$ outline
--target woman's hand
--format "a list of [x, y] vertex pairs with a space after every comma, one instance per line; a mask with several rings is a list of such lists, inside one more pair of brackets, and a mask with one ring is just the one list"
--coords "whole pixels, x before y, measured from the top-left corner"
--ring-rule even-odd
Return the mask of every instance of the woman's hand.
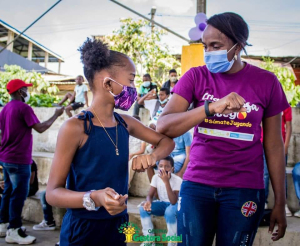
[[124, 211], [127, 207], [126, 203], [125, 203], [128, 197], [128, 195], [120, 195], [111, 188], [106, 188], [106, 189], [95, 191], [91, 193], [91, 197], [94, 201], [95, 202], [95, 206], [98, 207], [103, 206], [107, 211], [110, 215], [115, 215], [120, 213]]
[[143, 172], [149, 167], [151, 166], [155, 166], [156, 164], [156, 158], [153, 153], [151, 154], [143, 155], [139, 155], [134, 158], [132, 162], [132, 168], [134, 171]]
[[[283, 205], [275, 205], [272, 211], [270, 220], [269, 233], [273, 235], [272, 236], [271, 239], [274, 241], [278, 241], [279, 239], [284, 237], [287, 225], [287, 223], [285, 213], [285, 206]], [[274, 230], [275, 224], [277, 224], [278, 228], [274, 233]]]
[[228, 95], [222, 98], [221, 99], [210, 104], [209, 105], [209, 109], [210, 113], [215, 114], [217, 113], [222, 114], [229, 114], [233, 112], [245, 112], [246, 110], [243, 106], [245, 103], [245, 99], [234, 92], [233, 92]]

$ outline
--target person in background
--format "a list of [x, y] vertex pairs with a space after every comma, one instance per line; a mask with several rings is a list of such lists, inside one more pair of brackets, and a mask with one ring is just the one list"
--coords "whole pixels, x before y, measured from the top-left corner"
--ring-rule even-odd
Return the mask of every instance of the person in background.
[[145, 96], [141, 97], [138, 103], [140, 105], [146, 106], [144, 107], [150, 111], [150, 113], [151, 121], [155, 124], [156, 124], [159, 117], [167, 103], [169, 101], [170, 91], [168, 88], [161, 88], [161, 89], [158, 94], [158, 99], [148, 99], [150, 98], [154, 97], [153, 96], [152, 92], [147, 93]]
[[189, 131], [178, 137], [173, 139], [175, 143], [175, 147], [173, 151], [170, 155], [174, 160], [174, 173], [178, 176], [182, 178], [189, 162], [190, 158], [190, 152], [192, 141], [192, 135]]
[[[291, 137], [292, 133], [292, 109], [293, 108], [289, 107], [287, 109], [282, 112], [281, 128], [282, 136], [284, 142], [285, 160], [286, 165], [287, 165], [288, 155], [288, 150]], [[265, 208], [269, 207], [268, 206], [268, 201], [267, 201], [269, 193], [269, 173], [267, 165], [267, 161], [265, 155], [266, 154], [263, 155], [264, 161], [264, 173], [265, 191], [266, 201]], [[286, 216], [290, 217], [293, 216], [291, 212], [286, 203], [285, 208]], [[287, 175], [286, 177], [285, 183], [286, 193], [286, 199], [288, 195], [287, 186]], [[262, 140], [263, 142], [263, 137]]]
[[33, 226], [33, 230], [40, 230], [38, 231], [45, 230], [43, 231], [55, 230], [56, 226], [56, 224], [53, 215], [52, 206], [48, 204], [47, 200], [46, 199], [46, 191], [44, 191], [40, 193], [40, 200], [43, 210], [44, 219], [40, 224], [36, 225]]
[[[4, 107], [0, 113], [0, 127], [2, 136], [0, 148], [0, 164], [3, 168], [4, 178], [4, 188], [1, 205], [0, 220], [0, 235], [6, 236], [5, 240], [7, 243], [30, 244], [34, 242], [37, 238], [27, 235], [21, 228], [22, 224], [21, 213], [26, 198], [28, 194], [31, 174], [32, 152], [32, 145], [33, 141], [32, 134], [32, 129], [36, 130], [38, 133], [42, 133], [48, 129], [59, 116], [63, 114], [64, 108], [57, 108], [53, 116], [45, 122], [41, 123], [36, 116], [32, 108], [26, 104], [30, 97], [27, 88], [33, 84], [27, 84], [23, 81], [19, 79], [13, 79], [7, 85], [7, 90], [11, 97], [11, 101]], [[7, 230], [7, 222], [9, 222], [9, 226]]]
[[83, 85], [84, 79], [82, 75], [78, 75], [75, 80], [76, 82], [76, 84], [73, 95], [72, 93], [67, 93], [64, 97], [58, 104], [58, 106], [62, 106], [65, 101], [69, 100], [69, 102], [68, 106], [65, 107], [66, 113], [69, 117], [72, 117], [72, 115], [71, 111], [74, 110], [74, 111], [79, 108], [86, 106], [89, 107], [87, 94], [88, 90], [87, 86], [84, 83]]
[[177, 72], [175, 69], [171, 69], [169, 72], [169, 80], [165, 82], [162, 86], [162, 88], [168, 88], [171, 93], [173, 89], [178, 81], [178, 77]]
[[[297, 197], [299, 202], [299, 207], [300, 205], [300, 162], [298, 162], [294, 167], [292, 173], [294, 185], [295, 190], [296, 194]], [[300, 218], [300, 210], [298, 210], [298, 211], [294, 213], [294, 216]]]
[[[153, 230], [153, 224], [151, 220], [151, 215], [160, 216], [164, 216], [166, 221], [168, 231], [167, 236], [172, 236], [177, 235], [177, 202], [182, 180], [181, 178], [173, 174], [174, 170], [174, 161], [172, 157], [168, 156], [168, 157], [161, 159], [158, 166], [159, 170], [159, 174], [154, 175], [150, 185], [150, 189], [145, 203], [140, 207], [140, 214], [142, 226], [142, 229], [144, 236], [150, 235], [150, 236], [155, 234], [149, 232]], [[157, 191], [160, 200], [153, 201], [154, 196]], [[176, 243], [169, 242], [168, 245], [176, 245]]]
[[151, 95], [148, 96], [147, 100], [156, 99], [157, 99], [157, 87], [156, 83], [153, 83], [151, 78], [150, 74], [144, 74], [143, 77], [143, 82], [139, 89], [137, 100], [138, 101], [134, 104], [133, 115], [139, 115], [139, 109], [144, 106], [143, 105], [139, 105], [138, 102], [141, 97], [143, 97], [150, 92], [151, 92]]

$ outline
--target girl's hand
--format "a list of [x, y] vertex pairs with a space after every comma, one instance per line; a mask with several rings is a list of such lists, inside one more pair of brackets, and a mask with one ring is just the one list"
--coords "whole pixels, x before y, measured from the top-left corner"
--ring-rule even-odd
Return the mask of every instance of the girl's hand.
[[125, 203], [128, 197], [128, 195], [120, 195], [112, 189], [110, 188], [105, 188], [107, 189], [95, 191], [91, 193], [91, 197], [94, 201], [97, 208], [98, 207], [103, 206], [108, 212], [111, 215], [115, 215], [120, 213], [124, 211], [127, 207], [126, 203]]
[[242, 106], [245, 104], [245, 99], [236, 93], [234, 92], [233, 92], [228, 95], [222, 98], [221, 99], [210, 104], [209, 105], [209, 111], [214, 114], [218, 113], [221, 114], [229, 114], [233, 112], [245, 112], [246, 110], [247, 109]]
[[153, 153], [152, 154], [140, 155], [137, 156], [133, 159], [132, 164], [132, 168], [134, 171], [143, 172], [149, 167], [151, 166], [155, 166], [156, 164], [156, 159]]
[[[269, 233], [273, 235], [272, 236], [271, 239], [274, 241], [278, 241], [279, 239], [284, 237], [287, 225], [287, 223], [285, 213], [285, 207], [284, 205], [278, 206], [280, 205], [275, 205], [272, 211], [270, 220]], [[274, 233], [274, 229], [276, 222], [278, 226], [278, 228]]]
[[151, 211], [151, 203], [152, 202], [148, 201], [144, 203], [143, 206], [144, 210], [147, 211]]
[[169, 180], [171, 177], [171, 172], [169, 172], [167, 173], [164, 169], [160, 169], [159, 172], [159, 176], [165, 184], [168, 182], [169, 182]]

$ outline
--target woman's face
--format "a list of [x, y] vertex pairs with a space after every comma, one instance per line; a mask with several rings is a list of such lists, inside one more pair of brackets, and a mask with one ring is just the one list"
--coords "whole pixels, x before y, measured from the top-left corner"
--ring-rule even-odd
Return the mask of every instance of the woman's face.
[[[220, 50], [226, 50], [228, 51], [236, 44], [224, 34], [222, 33], [217, 29], [210, 25], [208, 25], [204, 31], [203, 35], [202, 42], [205, 48], [205, 52], [217, 51]], [[227, 55], [229, 61], [231, 61], [236, 53], [239, 46], [238, 45], [230, 51]]]

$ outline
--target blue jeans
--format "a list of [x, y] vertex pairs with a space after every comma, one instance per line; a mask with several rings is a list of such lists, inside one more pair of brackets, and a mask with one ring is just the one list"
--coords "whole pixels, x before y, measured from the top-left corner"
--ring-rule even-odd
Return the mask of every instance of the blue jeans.
[[15, 164], [11, 164], [0, 162], [3, 167], [4, 179], [4, 188], [1, 205], [0, 219], [0, 223], [9, 223], [9, 228], [20, 228], [22, 225], [21, 215], [23, 207], [29, 191], [29, 185], [31, 173], [31, 165]]
[[170, 155], [174, 160], [174, 173], [178, 173], [181, 169], [182, 168], [186, 158], [186, 153], [171, 153]]
[[[264, 166], [264, 179], [265, 191], [266, 203], [268, 203], [268, 202], [267, 198], [268, 200], [269, 190], [269, 182], [270, 176], [269, 178], [269, 173], [266, 160], [265, 154], [263, 154]], [[286, 194], [286, 199], [287, 197], [287, 176], [286, 174], [285, 182]], [[288, 156], [286, 154], [285, 158], [286, 164], [287, 166], [287, 160]]]
[[177, 204], [173, 205], [168, 202], [160, 201], [156, 200], [158, 201], [153, 201], [151, 207], [151, 211], [149, 212], [144, 210], [144, 209], [141, 205], [140, 210], [140, 214], [142, 226], [143, 236], [152, 235], [155, 234], [148, 231], [153, 230], [153, 224], [151, 220], [151, 214], [157, 216], [164, 216], [166, 221], [168, 231], [167, 236], [172, 236], [177, 235]]
[[299, 201], [299, 205], [300, 203], [300, 162], [298, 162], [294, 167], [293, 171], [292, 172], [292, 173], [294, 184], [295, 189], [297, 197]]
[[264, 210], [264, 204], [265, 200], [264, 189], [221, 188], [217, 188], [189, 181], [183, 181], [180, 192], [178, 204], [178, 235], [182, 234], [183, 243], [178, 245], [193, 246], [205, 246], [212, 245], [216, 233], [216, 246], [241, 246], [239, 245], [250, 246], [253, 244], [254, 239], [259, 223], [263, 216]]
[[40, 200], [42, 205], [44, 217], [44, 219], [47, 223], [49, 225], [53, 223], [54, 223], [54, 219], [53, 215], [52, 206], [47, 203], [46, 198], [46, 191], [42, 191], [44, 192], [41, 192], [40, 196]]

